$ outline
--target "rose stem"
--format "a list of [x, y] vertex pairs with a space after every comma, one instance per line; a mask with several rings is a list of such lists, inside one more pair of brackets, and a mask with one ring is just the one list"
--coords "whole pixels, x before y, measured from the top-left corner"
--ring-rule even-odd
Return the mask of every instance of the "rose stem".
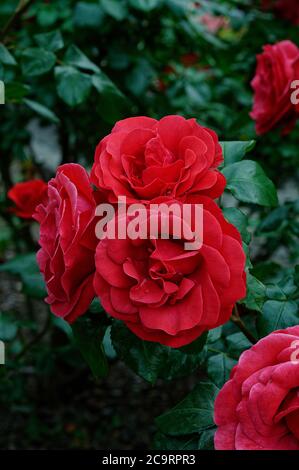
[[240, 317], [238, 310], [237, 305], [235, 305], [233, 311], [233, 313], [231, 317], [232, 322], [236, 324], [236, 325], [242, 332], [252, 344], [255, 344], [257, 341], [255, 337], [252, 334], [246, 327], [244, 323]]

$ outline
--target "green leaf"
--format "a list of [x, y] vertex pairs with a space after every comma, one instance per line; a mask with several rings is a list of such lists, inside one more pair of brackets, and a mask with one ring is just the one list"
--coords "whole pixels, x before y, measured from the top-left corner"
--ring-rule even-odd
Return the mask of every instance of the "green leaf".
[[108, 365], [104, 350], [102, 343], [106, 328], [106, 324], [105, 323], [106, 319], [104, 315], [93, 314], [89, 315], [85, 315], [77, 319], [75, 323], [72, 324], [72, 328], [75, 341], [82, 355], [89, 366], [95, 378], [98, 378], [106, 376], [108, 372]]
[[64, 43], [63, 38], [59, 30], [56, 30], [45, 33], [35, 35], [34, 38], [39, 47], [43, 48], [49, 51], [56, 52], [56, 51], [61, 49], [64, 47]]
[[156, 420], [157, 426], [162, 433], [174, 436], [184, 435], [201, 432], [214, 426], [213, 416], [214, 410], [214, 402], [219, 390], [215, 385], [209, 382], [200, 382], [195, 388], [185, 399], [169, 411], [160, 416]]
[[175, 14], [179, 16], [183, 15], [183, 17], [186, 10], [186, 4], [185, 0], [166, 0], [166, 4]]
[[47, 293], [44, 280], [40, 272], [35, 272], [37, 273], [24, 273], [22, 274], [23, 288], [24, 293], [28, 295], [30, 297], [38, 299], [43, 299], [46, 297]]
[[253, 140], [249, 141], [234, 141], [220, 142], [221, 147], [222, 146], [224, 158], [224, 165], [226, 166], [239, 161], [243, 159], [245, 155], [253, 149], [256, 145], [256, 141]]
[[220, 339], [222, 334], [222, 326], [218, 326], [217, 328], [213, 328], [213, 329], [209, 331], [208, 335], [207, 344], [211, 344], [214, 343]]
[[242, 211], [237, 208], [231, 207], [227, 208], [223, 208], [223, 214], [226, 219], [237, 228], [241, 235], [243, 241], [247, 244], [249, 244], [251, 239], [251, 235], [248, 231], [248, 221], [247, 217]]
[[21, 102], [24, 97], [25, 96], [29, 93], [30, 89], [30, 87], [21, 83], [17, 82], [10, 82], [6, 84], [5, 89], [5, 95], [7, 102], [17, 102], [17, 103]]
[[126, 5], [123, 0], [101, 0], [101, 4], [105, 12], [116, 20], [121, 21], [127, 17], [128, 13], [128, 9], [127, 11]]
[[108, 358], [113, 360], [117, 358], [117, 355], [112, 343], [111, 338], [111, 325], [109, 325], [106, 330], [103, 340], [103, 346], [105, 353]]
[[298, 298], [299, 294], [298, 287], [296, 283], [296, 269], [289, 273], [285, 275], [275, 284], [271, 284], [267, 285], [266, 294], [269, 299], [274, 300], [290, 300]]
[[85, 70], [89, 70], [95, 72], [99, 72], [100, 70], [98, 66], [91, 61], [90, 60], [77, 46], [73, 45], [71, 45], [67, 50], [64, 57], [63, 61], [66, 65], [70, 65], [75, 66], [81, 68]]
[[97, 29], [102, 25], [105, 15], [103, 9], [99, 4], [83, 2], [78, 2], [75, 7], [74, 14], [74, 22], [76, 26], [80, 27], [93, 28]]
[[161, 0], [129, 0], [131, 6], [139, 10], [146, 12], [150, 11], [156, 8], [161, 2]]
[[96, 299], [95, 297], [89, 307], [89, 311], [92, 313], [105, 313], [105, 312], [101, 304], [99, 299], [96, 296]]
[[200, 436], [198, 448], [200, 450], [214, 450], [214, 437], [216, 429], [216, 426], [215, 428], [209, 429], [202, 432]]
[[62, 100], [66, 102], [70, 106], [76, 106], [84, 102], [88, 97], [90, 93], [91, 87], [91, 77], [77, 70], [71, 66], [65, 66], [61, 67], [55, 67], [55, 75], [57, 83], [57, 88], [58, 94]]
[[227, 336], [226, 339], [228, 346], [228, 354], [232, 357], [236, 359], [238, 359], [243, 352], [248, 349], [252, 346], [251, 342], [248, 340], [242, 332], [238, 332]]
[[155, 72], [156, 73], [150, 63], [146, 59], [141, 59], [135, 66], [131, 71], [126, 77], [126, 85], [132, 94], [139, 97], [143, 95], [155, 76]]
[[280, 329], [284, 329], [288, 327], [298, 325], [299, 321], [298, 312], [298, 305], [293, 301], [286, 301], [268, 300], [264, 305], [263, 309], [262, 314], [260, 314], [257, 320], [257, 328], [258, 332], [261, 337], [265, 336], [276, 330]]
[[278, 264], [272, 261], [263, 261], [258, 263], [257, 263], [252, 270], [253, 275], [259, 279], [265, 284], [265, 283], [272, 282], [275, 278], [275, 280], [278, 278], [281, 271], [281, 266]]
[[54, 66], [56, 61], [56, 57], [54, 53], [42, 48], [29, 48], [22, 52], [21, 59], [21, 65], [23, 74], [29, 76], [38, 76], [46, 73], [50, 71]]
[[253, 266], [250, 259], [250, 255], [249, 246], [245, 243], [243, 242], [242, 244], [244, 252], [245, 252], [246, 257], [246, 261], [245, 268], [247, 269], [251, 269]]
[[219, 353], [208, 358], [207, 364], [207, 371], [210, 378], [218, 387], [222, 387], [227, 380], [229, 379], [230, 373], [236, 362], [235, 360], [224, 353]]
[[[122, 322], [114, 321], [112, 327], [111, 334], [112, 344], [120, 359], [124, 361], [135, 373], [139, 375], [147, 381], [153, 384], [160, 378], [166, 380], [170, 380], [176, 377], [181, 377], [189, 374], [200, 366], [203, 359], [201, 351], [205, 343], [206, 335], [203, 335], [202, 339], [198, 341], [194, 347], [196, 352], [183, 352], [182, 349], [174, 349], [160, 344], [142, 340], [136, 337]], [[193, 346], [189, 345], [190, 349]]]
[[57, 21], [60, 14], [59, 7], [58, 9], [56, 4], [46, 3], [44, 2], [38, 5], [37, 14], [37, 19], [38, 23], [42, 28], [46, 28], [50, 27], [55, 24], [56, 20]]
[[73, 337], [73, 333], [72, 328], [69, 323], [61, 318], [54, 315], [52, 317], [52, 321], [53, 325], [57, 327], [59, 329], [71, 340]]
[[30, 108], [38, 114], [48, 120], [54, 123], [58, 124], [60, 121], [58, 117], [48, 108], [41, 104], [35, 101], [28, 99], [24, 99], [23, 102]]
[[5, 342], [6, 341], [10, 341], [14, 339], [17, 333], [17, 327], [16, 322], [14, 318], [11, 318], [9, 314], [4, 314], [0, 312], [0, 340]]
[[12, 259], [0, 265], [0, 272], [7, 272], [11, 274], [15, 274], [19, 275], [25, 272], [33, 273], [37, 271], [38, 267], [37, 266], [36, 257], [36, 253], [29, 253], [25, 255], [19, 255]]
[[129, 104], [127, 99], [122, 93], [108, 77], [102, 72], [95, 74], [92, 78], [92, 83], [93, 85], [100, 95], [99, 107], [98, 109], [99, 113], [103, 120], [109, 123], [114, 124], [115, 121], [121, 119], [126, 113]]
[[278, 201], [275, 187], [271, 180], [267, 177], [262, 169], [257, 162], [246, 160], [226, 166], [222, 171], [227, 180], [227, 189], [239, 200], [243, 202], [258, 204], [264, 206], [276, 206]]
[[276, 231], [279, 227], [279, 226], [285, 222], [288, 218], [290, 207], [285, 206], [281, 206], [270, 212], [270, 214], [265, 217], [261, 222], [258, 228], [259, 233], [263, 232], [267, 232]]
[[209, 330], [208, 334], [207, 343], [210, 344], [211, 344], [217, 341], [221, 338], [222, 334], [222, 326], [220, 326], [211, 330]]
[[45, 284], [36, 261], [36, 253], [29, 253], [25, 255], [20, 255], [5, 263], [0, 266], [0, 272], [7, 272], [14, 275], [18, 275], [22, 280], [24, 292], [31, 297], [41, 299], [46, 296], [46, 291]]
[[201, 353], [202, 350], [207, 341], [208, 333], [206, 332], [201, 335], [201, 336], [191, 343], [179, 348], [176, 349], [185, 354], [197, 354]]
[[266, 288], [262, 282], [248, 272], [246, 277], [247, 283], [247, 293], [246, 298], [241, 301], [242, 304], [245, 304], [248, 309], [261, 312], [263, 306], [266, 299]]
[[0, 62], [6, 65], [10, 65], [14, 66], [17, 65], [17, 62], [9, 51], [4, 45], [5, 44], [0, 43]]

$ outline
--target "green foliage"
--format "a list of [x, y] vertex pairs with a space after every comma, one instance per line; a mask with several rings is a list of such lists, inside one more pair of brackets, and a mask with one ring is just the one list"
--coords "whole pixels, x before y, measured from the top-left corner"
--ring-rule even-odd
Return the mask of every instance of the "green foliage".
[[208, 359], [207, 366], [207, 372], [212, 381], [219, 387], [222, 387], [227, 380], [229, 379], [230, 373], [233, 367], [236, 363], [236, 361], [224, 353], [219, 353], [212, 356]]
[[56, 124], [60, 122], [59, 118], [48, 108], [41, 104], [29, 99], [24, 98], [23, 102], [30, 108], [38, 114], [44, 118]]
[[88, 364], [93, 374], [96, 379], [103, 377], [108, 374], [108, 365], [102, 342], [106, 329], [106, 324], [104, 314], [101, 316], [97, 314], [90, 315], [85, 315], [77, 320], [72, 326], [75, 342], [85, 360]]
[[258, 163], [254, 161], [244, 160], [243, 161], [234, 163], [227, 166], [223, 169], [223, 173], [227, 180], [227, 189], [240, 201], [248, 203], [252, 203], [271, 207], [277, 205], [278, 200], [275, 187], [273, 183], [266, 175]]
[[225, 166], [230, 165], [239, 161], [243, 159], [246, 154], [252, 150], [255, 146], [256, 142], [254, 140], [250, 141], [246, 141], [226, 142], [220, 142], [223, 150], [224, 164]]
[[90, 93], [92, 84], [90, 76], [77, 70], [71, 66], [60, 66], [55, 68], [55, 75], [57, 82], [57, 89], [59, 97], [66, 103], [71, 107], [76, 106], [84, 102]]
[[38, 76], [46, 73], [50, 71], [53, 67], [56, 61], [56, 57], [55, 54], [45, 49], [32, 47], [27, 49], [22, 53], [21, 58], [22, 72], [29, 77]]
[[264, 305], [262, 313], [258, 320], [257, 325], [260, 336], [265, 336], [273, 331], [297, 325], [299, 320], [298, 311], [298, 305], [293, 301], [286, 301], [268, 300]]
[[0, 44], [0, 62], [6, 65], [15, 65], [17, 64], [16, 61], [13, 56], [8, 50], [5, 46], [4, 44]]
[[5, 342], [10, 341], [14, 339], [17, 333], [18, 328], [13, 318], [0, 312], [0, 340]]
[[228, 207], [223, 209], [223, 213], [226, 219], [237, 228], [240, 233], [241, 236], [244, 243], [249, 244], [251, 239], [251, 235], [248, 231], [248, 219], [246, 215], [239, 209], [234, 207]]
[[46, 49], [49, 51], [55, 52], [63, 48], [64, 46], [64, 41], [61, 33], [59, 30], [56, 30], [45, 33], [42, 33], [36, 34], [34, 38], [38, 46], [42, 48]]
[[213, 427], [214, 423], [213, 418], [214, 402], [219, 390], [216, 386], [208, 382], [200, 382], [195, 388], [185, 399], [169, 411], [160, 416], [156, 419], [157, 425], [160, 431], [164, 433], [173, 436], [187, 435], [195, 433], [199, 433]]
[[8, 261], [0, 266], [0, 272], [6, 272], [20, 277], [22, 281], [23, 285], [24, 292], [31, 297], [39, 299], [43, 299], [46, 295], [45, 285], [43, 280], [38, 266], [36, 260], [36, 253], [29, 253], [25, 255], [20, 255], [9, 261]]
[[247, 293], [246, 298], [242, 301], [249, 310], [261, 311], [266, 298], [266, 288], [261, 281], [248, 272], [247, 275]]
[[114, 321], [111, 334], [112, 342], [118, 356], [133, 370], [144, 379], [153, 384], [160, 378], [168, 380], [188, 375], [200, 367], [204, 357], [202, 351], [206, 341], [207, 335], [203, 334], [200, 338], [186, 347], [178, 349], [175, 349], [155, 343], [141, 340], [128, 330], [128, 328], [121, 322]]
[[266, 292], [267, 300], [264, 304], [261, 313], [258, 317], [257, 324], [258, 331], [261, 337], [265, 336], [273, 331], [297, 325], [299, 322], [299, 292], [297, 278], [298, 268], [296, 267], [280, 279], [277, 283], [267, 285]]

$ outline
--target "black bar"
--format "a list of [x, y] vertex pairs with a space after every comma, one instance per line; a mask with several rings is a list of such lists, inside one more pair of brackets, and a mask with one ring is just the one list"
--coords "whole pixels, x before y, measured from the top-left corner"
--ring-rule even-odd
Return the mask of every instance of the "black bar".
[[294, 464], [298, 464], [298, 453], [294, 452], [276, 451], [224, 451], [130, 451], [108, 450], [55, 450], [51, 451], [47, 450], [15, 450], [11, 451], [1, 450], [0, 455], [1, 469], [8, 468], [4, 465], [25, 467], [30, 465], [30, 470], [37, 468], [39, 469], [50, 468], [54, 470], [58, 467], [68, 469], [104, 469], [113, 466], [129, 469], [150, 468], [156, 467], [165, 468], [165, 467], [176, 468], [183, 466], [186, 468], [211, 468], [211, 466], [218, 468], [222, 468], [228, 464], [233, 465], [262, 463], [267, 464], [273, 463], [278, 464], [283, 462], [286, 466], [289, 462]]

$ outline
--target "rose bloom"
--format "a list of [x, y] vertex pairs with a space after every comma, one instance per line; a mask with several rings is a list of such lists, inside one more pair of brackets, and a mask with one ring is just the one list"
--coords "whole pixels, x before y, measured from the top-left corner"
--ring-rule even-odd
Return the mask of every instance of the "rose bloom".
[[[213, 200], [203, 196], [187, 202], [204, 205], [203, 216], [203, 244], [200, 248], [189, 251], [185, 249], [184, 240], [174, 238], [167, 240], [160, 237], [156, 239], [116, 239], [104, 238], [98, 244], [95, 257], [96, 261], [95, 290], [106, 312], [115, 318], [124, 321], [128, 328], [141, 339], [159, 343], [176, 348], [190, 343], [205, 331], [227, 322], [231, 314], [233, 305], [246, 294], [244, 269], [245, 259], [241, 238], [236, 228], [225, 220], [221, 211]], [[147, 220], [154, 216], [152, 207], [147, 206]], [[160, 203], [160, 197], [151, 203]]]
[[218, 395], [215, 402], [215, 422], [218, 427], [215, 436], [215, 449], [220, 450], [299, 450], [299, 325], [288, 329], [273, 332], [241, 355], [239, 362], [232, 371], [230, 380], [226, 383]]
[[15, 213], [18, 217], [26, 219], [31, 219], [35, 210], [36, 206], [42, 202], [45, 198], [47, 193], [47, 184], [43, 180], [37, 179], [27, 181], [15, 184], [8, 192], [7, 196], [15, 203], [15, 207], [10, 208], [11, 212]]
[[285, 134], [290, 132], [294, 126], [298, 115], [295, 107], [291, 101], [291, 83], [298, 77], [299, 67], [299, 49], [295, 44], [288, 40], [272, 45], [266, 45], [263, 49], [263, 53], [257, 56], [257, 67], [256, 74], [251, 83], [254, 90], [254, 104], [253, 109], [250, 115], [256, 122], [256, 132], [261, 135], [265, 133], [277, 126], [283, 126]]
[[285, 19], [291, 22], [295, 25], [299, 25], [299, 9], [298, 0], [262, 0], [262, 7], [266, 9], [273, 8], [277, 15], [284, 19]]
[[223, 159], [222, 150], [215, 132], [197, 124], [195, 119], [187, 120], [179, 116], [166, 116], [159, 121], [146, 117], [138, 117], [126, 119], [117, 123], [110, 134], [101, 141], [96, 150], [95, 157], [95, 162], [92, 169], [91, 180], [105, 195], [110, 203], [117, 202], [117, 196], [126, 196], [129, 203], [138, 200], [148, 200], [165, 195], [183, 200], [187, 194], [196, 194], [207, 195], [213, 198], [219, 197], [225, 189], [225, 177], [216, 169]]
[[94, 218], [96, 205], [87, 172], [78, 164], [67, 164], [59, 167], [55, 177], [48, 182], [48, 197], [45, 203], [38, 206], [34, 217], [40, 224], [40, 249], [37, 256], [38, 263], [46, 283], [48, 294], [47, 300], [53, 313], [71, 323], [80, 315], [86, 312], [94, 296], [93, 280], [95, 267], [94, 256], [97, 240], [95, 236], [95, 222]]

